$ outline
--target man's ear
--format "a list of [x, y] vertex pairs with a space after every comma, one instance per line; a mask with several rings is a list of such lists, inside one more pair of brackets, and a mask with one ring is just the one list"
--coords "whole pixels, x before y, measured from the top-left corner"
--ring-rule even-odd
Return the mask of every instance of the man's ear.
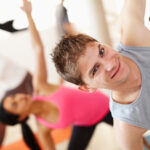
[[82, 91], [91, 93], [96, 91], [98, 89], [94, 88], [90, 88], [86, 85], [82, 85], [77, 88]]

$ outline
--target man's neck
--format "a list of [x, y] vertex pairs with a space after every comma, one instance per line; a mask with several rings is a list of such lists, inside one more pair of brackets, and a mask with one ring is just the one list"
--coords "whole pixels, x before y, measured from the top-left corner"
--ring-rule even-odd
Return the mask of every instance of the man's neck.
[[120, 86], [118, 90], [113, 90], [112, 95], [113, 99], [117, 101], [118, 102], [124, 103], [128, 103], [132, 102], [138, 97], [140, 89], [141, 89], [141, 73], [138, 67], [133, 61], [126, 57], [124, 57], [124, 61], [128, 64], [130, 69], [130, 73], [127, 80]]

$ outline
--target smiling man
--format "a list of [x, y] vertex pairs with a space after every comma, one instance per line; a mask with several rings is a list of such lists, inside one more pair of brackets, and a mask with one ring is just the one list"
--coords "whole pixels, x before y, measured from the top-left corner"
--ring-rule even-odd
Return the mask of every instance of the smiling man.
[[124, 150], [143, 150], [143, 143], [142, 136], [150, 127], [150, 99], [149, 101], [150, 93], [149, 91], [150, 87], [150, 32], [144, 25], [145, 5], [145, 0], [125, 0], [123, 8], [121, 14], [121, 37], [120, 42], [117, 47], [117, 51], [113, 49], [106, 44], [100, 43], [93, 38], [86, 35], [80, 34], [73, 36], [68, 36], [64, 37], [56, 47], [52, 55], [57, 70], [60, 75], [66, 80], [75, 84], [79, 85], [80, 89], [88, 92], [93, 91], [100, 88], [108, 89], [112, 91], [111, 95], [110, 106], [111, 111], [114, 119], [114, 126], [116, 138], [120, 146]]

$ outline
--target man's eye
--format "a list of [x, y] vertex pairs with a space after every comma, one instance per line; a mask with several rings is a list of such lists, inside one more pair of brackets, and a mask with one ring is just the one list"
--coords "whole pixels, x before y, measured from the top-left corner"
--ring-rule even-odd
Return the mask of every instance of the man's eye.
[[103, 57], [104, 53], [104, 48], [101, 48], [99, 52], [100, 56]]
[[93, 76], [94, 76], [98, 69], [98, 67], [94, 67], [93, 72]]

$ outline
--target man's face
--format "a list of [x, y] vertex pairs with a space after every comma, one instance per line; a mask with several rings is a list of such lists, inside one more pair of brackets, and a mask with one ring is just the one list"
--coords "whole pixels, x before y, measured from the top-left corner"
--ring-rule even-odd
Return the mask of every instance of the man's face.
[[87, 87], [92, 88], [102, 88], [114, 90], [117, 90], [121, 84], [125, 82], [127, 79], [130, 71], [129, 67], [124, 60], [122, 56], [118, 52], [114, 50], [110, 47], [105, 45], [99, 44], [98, 42], [94, 42], [88, 44], [85, 50], [84, 55], [80, 56], [78, 62], [79, 70], [81, 73], [82, 78]]

